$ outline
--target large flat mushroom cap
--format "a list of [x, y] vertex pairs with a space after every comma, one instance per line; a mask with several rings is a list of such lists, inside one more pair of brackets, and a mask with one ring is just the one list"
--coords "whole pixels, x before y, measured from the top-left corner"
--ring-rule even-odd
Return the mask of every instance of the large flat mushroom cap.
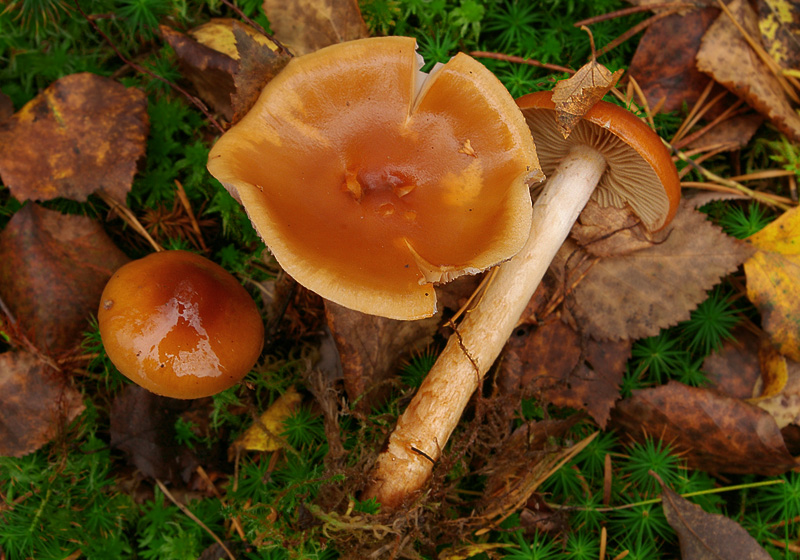
[[495, 76], [474, 59], [460, 53], [429, 76], [419, 72], [420, 62], [413, 38], [383, 37], [338, 44], [292, 60], [265, 88], [249, 113], [218, 140], [210, 153], [208, 170], [242, 201], [254, 225], [282, 267], [302, 285], [339, 304], [371, 314], [400, 319], [416, 319], [436, 313], [434, 285], [466, 273], [476, 273], [513, 256], [528, 238], [531, 216], [529, 183], [541, 177], [532, 136], [515, 102]]
[[534, 92], [516, 100], [533, 134], [543, 171], [548, 178], [575, 144], [590, 145], [605, 156], [608, 166], [592, 196], [600, 205], [622, 208], [628, 204], [650, 231], [659, 230], [669, 223], [677, 211], [680, 195], [680, 180], [669, 152], [657, 134], [631, 112], [611, 103], [599, 101], [585, 115], [566, 140], [557, 126], [555, 105], [552, 100], [552, 91]]

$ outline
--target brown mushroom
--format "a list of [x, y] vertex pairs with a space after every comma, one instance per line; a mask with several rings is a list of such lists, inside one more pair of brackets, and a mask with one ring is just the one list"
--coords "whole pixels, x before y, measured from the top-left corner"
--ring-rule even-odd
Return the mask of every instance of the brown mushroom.
[[557, 131], [555, 110], [549, 91], [521, 97], [518, 101], [533, 134], [548, 179], [533, 208], [533, 223], [527, 243], [515, 257], [498, 267], [497, 273], [481, 296], [479, 304], [466, 315], [398, 422], [372, 474], [372, 482], [365, 492], [363, 498], [376, 497], [388, 511], [402, 506], [423, 487], [470, 398], [502, 349], [552, 260], [581, 211], [593, 193], [601, 204], [627, 205], [637, 213], [646, 227], [653, 230], [665, 227], [675, 214], [680, 196], [680, 182], [669, 152], [659, 137], [634, 115], [612, 104], [600, 102], [591, 109], [566, 141]]
[[184, 251], [164, 251], [130, 262], [116, 271], [104, 288], [98, 313], [100, 332], [107, 355], [122, 374], [153, 393], [174, 398], [199, 398], [217, 393], [239, 382], [251, 369], [260, 355], [264, 338], [263, 322], [254, 301], [238, 281], [220, 266], [199, 255]]
[[328, 299], [352, 309], [398, 319], [415, 319], [433, 315], [437, 309], [433, 284], [467, 273], [476, 273], [513, 256], [525, 243], [530, 225], [529, 182], [540, 177], [533, 141], [519, 109], [497, 78], [477, 61], [461, 53], [428, 75], [421, 72], [414, 38], [381, 37], [338, 44], [292, 60], [265, 88], [251, 111], [217, 141], [209, 156], [208, 170], [241, 200], [257, 230], [284, 269], [301, 284]]

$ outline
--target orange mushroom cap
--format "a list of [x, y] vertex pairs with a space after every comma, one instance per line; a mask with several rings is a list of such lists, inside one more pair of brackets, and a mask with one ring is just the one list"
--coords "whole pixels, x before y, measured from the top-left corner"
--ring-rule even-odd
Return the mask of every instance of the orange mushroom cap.
[[166, 251], [156, 253], [124, 265], [111, 277], [102, 294], [98, 315], [100, 334], [108, 356], [121, 373], [136, 383], [156, 394], [176, 398], [199, 398], [217, 393], [237, 383], [250, 371], [260, 355], [264, 338], [263, 322], [254, 301], [238, 281], [220, 266], [199, 255], [184, 251]]
[[529, 183], [541, 177], [531, 135], [513, 99], [493, 74], [473, 59], [461, 53], [428, 75], [421, 73], [414, 38], [384, 37], [341, 43], [292, 60], [282, 72], [267, 85], [248, 114], [220, 138], [211, 151], [207, 169], [242, 201], [256, 228], [283, 268], [304, 286], [337, 303], [367, 313], [399, 319], [414, 319], [433, 315], [437, 309], [433, 283], [446, 281], [466, 273], [476, 273], [513, 256], [527, 240], [531, 219]]
[[641, 120], [629, 111], [611, 103], [599, 101], [586, 113], [566, 140], [557, 125], [552, 90], [528, 94], [516, 100], [533, 134], [543, 171], [549, 177], [574, 144], [590, 145], [605, 156], [608, 167], [591, 197], [601, 205], [621, 208], [628, 204], [650, 231], [659, 230], [669, 223], [677, 211], [681, 193], [680, 180], [670, 154], [659, 136]]

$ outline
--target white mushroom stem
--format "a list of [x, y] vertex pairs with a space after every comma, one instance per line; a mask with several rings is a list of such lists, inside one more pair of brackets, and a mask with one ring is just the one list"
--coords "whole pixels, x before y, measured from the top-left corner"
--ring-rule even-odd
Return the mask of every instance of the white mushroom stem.
[[597, 151], [587, 146], [577, 146], [570, 152], [547, 182], [533, 209], [533, 221], [530, 236], [526, 244], [516, 256], [501, 265], [476, 307], [465, 316], [399, 421], [389, 440], [387, 449], [381, 453], [363, 499], [375, 497], [387, 511], [399, 508], [421, 489], [430, 477], [434, 465], [470, 399], [506, 343], [546, 271], [606, 169], [606, 159]]

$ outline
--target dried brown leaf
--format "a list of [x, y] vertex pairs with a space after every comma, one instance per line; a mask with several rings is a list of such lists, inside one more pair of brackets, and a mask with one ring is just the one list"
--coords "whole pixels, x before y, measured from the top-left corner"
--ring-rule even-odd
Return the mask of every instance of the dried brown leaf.
[[386, 381], [397, 372], [401, 360], [416, 349], [420, 349], [430, 343], [438, 325], [439, 317], [434, 317], [418, 321], [402, 321], [369, 315], [326, 301], [325, 306], [327, 320], [340, 354], [343, 370], [345, 390], [352, 402], [358, 400], [358, 409], [366, 411], [386, 397], [391, 388]]
[[703, 150], [722, 149], [728, 151], [744, 148], [750, 141], [765, 119], [760, 113], [751, 113], [733, 117], [716, 125], [696, 140], [687, 145], [687, 150]]
[[643, 225], [641, 220], [630, 207], [618, 209], [611, 207], [604, 208], [594, 201], [590, 200], [580, 215], [578, 220], [569, 234], [585, 251], [594, 256], [603, 257], [618, 256], [648, 248], [662, 242], [668, 237], [670, 230], [663, 230], [656, 232], [651, 232]]
[[552, 320], [531, 329], [521, 329], [508, 341], [498, 375], [498, 384], [506, 394], [519, 392], [523, 398], [537, 397], [541, 401], [558, 406], [586, 410], [601, 428], [605, 427], [615, 402], [619, 397], [619, 385], [622, 380], [631, 346], [630, 341], [608, 342], [600, 343], [590, 339], [583, 340], [572, 328], [559, 320]]
[[758, 337], [748, 331], [740, 329], [733, 332], [734, 338], [724, 343], [721, 350], [712, 354], [704, 361], [702, 369], [707, 375], [712, 387], [730, 397], [742, 399], [751, 398], [754, 394], [754, 389], [761, 376], [758, 352], [760, 343]]
[[690, 502], [668, 488], [660, 481], [662, 488], [662, 503], [666, 519], [678, 535], [682, 560], [716, 560], [723, 559], [754, 560], [771, 560], [770, 556], [747, 531], [734, 521], [719, 514], [711, 514], [703, 511], [701, 507]]
[[299, 55], [310, 53], [323, 47], [346, 41], [368, 37], [368, 31], [361, 14], [357, 0], [300, 0], [293, 2], [287, 2], [280, 0], [264, 0], [263, 7], [276, 38], [291, 49], [294, 54]]
[[101, 292], [113, 272], [129, 260], [114, 244], [104, 231], [100, 224], [86, 217], [65, 215], [29, 203], [16, 213], [0, 236], [0, 294], [22, 330], [40, 350], [58, 353], [71, 349], [81, 341], [82, 333], [87, 329], [89, 317], [96, 312]]
[[67, 384], [64, 374], [43, 363], [32, 354], [21, 352], [7, 352], [0, 355], [0, 456], [8, 456], [19, 457], [35, 451], [48, 442], [57, 434], [58, 430], [78, 416], [84, 409], [81, 394], [76, 390]]
[[649, 248], [621, 256], [597, 259], [587, 263], [580, 258], [581, 251], [571, 242], [565, 243], [556, 260], [556, 265], [567, 270], [567, 285], [585, 275], [566, 300], [568, 308], [579, 324], [582, 332], [598, 340], [636, 339], [655, 335], [662, 329], [689, 318], [690, 311], [705, 299], [707, 290], [714, 286], [720, 278], [733, 271], [752, 253], [752, 248], [726, 235], [717, 227], [707, 221], [704, 215], [690, 208], [684, 203], [679, 210], [664, 241]]
[[552, 100], [555, 105], [557, 122], [565, 139], [568, 137], [572, 130], [583, 117], [617, 82], [623, 73], [623, 69], [612, 73], [602, 65], [593, 60], [583, 66], [570, 78], [558, 82], [553, 89]]
[[612, 423], [635, 440], [642, 441], [647, 437], [655, 437], [669, 443], [677, 453], [681, 453], [691, 468], [713, 472], [773, 475], [782, 473], [797, 466], [795, 461], [787, 449], [778, 426], [770, 415], [756, 406], [743, 401], [725, 396], [713, 389], [689, 387], [671, 380], [667, 385], [635, 391], [631, 398], [620, 401], [612, 412]]
[[[739, 30], [726, 14], [722, 13], [707, 31], [697, 55], [697, 65], [698, 69], [709, 74], [718, 82], [743, 99], [750, 105], [765, 116], [783, 133], [796, 141], [800, 140], [800, 116], [794, 110], [777, 79], [746, 41]], [[727, 6], [751, 38], [759, 38], [757, 15], [749, 3], [742, 0], [734, 0]]]
[[264, 42], [263, 37], [253, 35], [250, 27], [235, 21], [232, 28], [238, 55], [238, 66], [234, 76], [235, 91], [231, 97], [234, 122], [246, 114], [255, 102], [264, 86], [278, 74], [288, 63], [291, 57], [283, 48], [275, 50], [275, 42]]
[[148, 127], [145, 93], [137, 89], [125, 87], [111, 79], [87, 73], [66, 76], [56, 81], [11, 117], [0, 123], [0, 177], [18, 200], [48, 200], [59, 197], [85, 201], [89, 194], [102, 190], [117, 200], [124, 201], [131, 187], [138, 160], [144, 156]]
[[112, 405], [110, 416], [110, 429], [111, 445], [123, 451], [132, 465], [136, 467], [144, 476], [156, 479], [167, 480], [175, 483], [188, 481], [198, 464], [197, 460], [191, 451], [185, 446], [178, 444], [175, 434], [175, 424], [180, 414], [203, 402], [210, 403], [211, 399], [189, 400], [173, 399], [156, 395], [136, 385], [128, 385], [115, 399]]
[[663, 101], [661, 107], [664, 113], [682, 109], [684, 103], [691, 107], [697, 101], [710, 79], [696, 68], [695, 59], [703, 35], [719, 13], [719, 8], [712, 7], [686, 13], [669, 15], [651, 24], [644, 33], [631, 62], [629, 73], [637, 82], [643, 91], [650, 107], [653, 108]]
[[[179, 32], [165, 26], [161, 26], [161, 34], [170, 45], [176, 53], [181, 74], [192, 83], [199, 97], [228, 120], [232, 119], [231, 95], [234, 91], [233, 75], [238, 65], [235, 59], [227, 54], [201, 43], [192, 37]], [[205, 25], [213, 24], [218, 20], [213, 20]]]

